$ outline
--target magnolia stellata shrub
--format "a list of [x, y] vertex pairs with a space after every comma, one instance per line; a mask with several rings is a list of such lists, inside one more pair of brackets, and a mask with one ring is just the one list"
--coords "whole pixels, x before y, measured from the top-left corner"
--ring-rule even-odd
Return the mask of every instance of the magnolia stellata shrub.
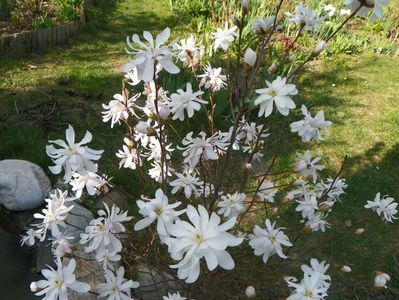
[[[55, 174], [63, 174], [63, 180], [70, 187], [69, 191], [56, 190], [51, 193], [42, 212], [34, 215], [37, 220], [22, 238], [22, 244], [34, 245], [37, 240], [50, 242], [56, 266], [41, 271], [45, 279], [32, 283], [31, 290], [46, 300], [67, 299], [69, 290], [84, 293], [90, 291], [105, 299], [132, 299], [132, 292], [141, 284], [126, 277], [125, 270], [121, 263], [123, 245], [121, 235], [128, 239], [146, 230], [148, 234], [139, 241], [144, 244], [150, 243], [147, 251], [162, 247], [164, 265], [169, 264], [170, 271], [187, 284], [193, 283], [217, 268], [233, 271], [236, 263], [231, 250], [248, 251], [259, 257], [259, 265], [266, 264], [277, 256], [283, 264], [288, 257], [290, 249], [296, 247], [291, 231], [279, 226], [278, 207], [286, 202], [300, 216], [307, 232], [327, 231], [330, 226], [328, 216], [348, 187], [340, 172], [334, 177], [321, 178], [320, 173], [325, 167], [321, 162], [321, 158], [312, 154], [310, 147], [313, 141], [323, 141], [323, 132], [333, 124], [326, 120], [323, 111], [311, 112], [305, 105], [301, 106], [303, 118], [292, 123], [289, 129], [309, 147], [299, 155], [291, 171], [281, 170], [291, 175], [292, 183], [285, 187], [285, 196], [280, 199], [279, 178], [274, 177], [276, 156], [271, 158], [265, 155], [266, 145], [276, 137], [267, 130], [272, 114], [283, 119], [299, 106], [295, 97], [302, 92], [294, 83], [295, 76], [305, 63], [316, 57], [327, 46], [329, 41], [348, 20], [356, 15], [372, 14], [372, 19], [382, 18], [381, 6], [389, 1], [369, 1], [345, 0], [350, 13], [339, 28], [324, 40], [317, 41], [318, 26], [328, 18], [328, 14], [320, 15], [300, 3], [293, 12], [281, 13], [281, 0], [273, 16], [260, 16], [254, 19], [246, 18], [251, 7], [249, 1], [242, 1], [240, 13], [233, 18], [233, 23], [227, 20], [212, 34], [213, 44], [212, 49], [204, 49], [200, 37], [191, 34], [186, 38], [172, 40], [169, 27], [155, 36], [146, 31], [127, 38], [126, 52], [130, 55], [130, 60], [120, 68], [125, 77], [122, 92], [103, 105], [102, 120], [112, 127], [124, 126], [127, 131], [116, 154], [120, 168], [126, 168], [150, 178], [155, 192], [137, 200], [138, 214], [130, 216], [115, 205], [105, 206], [81, 233], [79, 242], [87, 253], [91, 253], [104, 271], [104, 281], [96, 287], [77, 281], [74, 271], [79, 257], [72, 242], [75, 237], [69, 235], [67, 218], [75, 203], [84, 193], [95, 195], [106, 193], [112, 186], [109, 177], [100, 173], [97, 163], [104, 151], [88, 148], [93, 136], [88, 131], [80, 142], [76, 142], [74, 127], [70, 125], [66, 131], [66, 140], [49, 141], [46, 151], [54, 164], [49, 170]], [[287, 72], [276, 74], [276, 64], [266, 60], [268, 49], [275, 41], [282, 19], [297, 24], [298, 35], [307, 30], [315, 36], [315, 48], [301, 64]], [[286, 277], [288, 300], [326, 299], [332, 279], [328, 274], [329, 264], [310, 257], [310, 265], [302, 264], [303, 278]], [[373, 201], [368, 201], [365, 207], [373, 210], [386, 221], [392, 222], [396, 219], [398, 203], [388, 196], [381, 197], [379, 192]], [[175, 90], [168, 90], [163, 84], [164, 78], [178, 76], [179, 71], [191, 75], [190, 79]], [[389, 274], [378, 272], [375, 278], [375, 287], [384, 288], [390, 279]], [[224, 100], [228, 107], [222, 113], [224, 128], [218, 126], [216, 111]], [[187, 290], [169, 292], [163, 299], [185, 299]], [[255, 287], [249, 285], [245, 292], [249, 298], [257, 294]], [[260, 221], [253, 213], [263, 208], [266, 218]], [[342, 265], [341, 272], [351, 272], [351, 267]], [[137, 257], [145, 257], [146, 253], [137, 253]], [[362, 234], [364, 230], [359, 228], [355, 234]]]

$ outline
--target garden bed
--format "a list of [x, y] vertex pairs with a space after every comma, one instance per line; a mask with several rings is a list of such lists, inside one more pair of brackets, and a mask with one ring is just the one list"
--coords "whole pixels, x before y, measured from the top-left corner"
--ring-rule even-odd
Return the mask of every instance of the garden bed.
[[82, 0], [17, 0], [13, 1], [7, 0], [0, 0], [0, 36], [18, 33], [22, 31], [27, 31], [55, 27], [60, 25], [78, 20], [81, 13], [81, 8]]
[[[54, 4], [58, 1], [50, 0], [42, 1], [35, 1], [35, 9], [29, 10], [28, 6], [14, 10], [10, 9], [10, 16], [8, 20], [0, 22], [0, 31], [2, 34], [0, 37], [0, 55], [19, 54], [29, 53], [35, 51], [51, 46], [55, 46], [67, 44], [70, 38], [78, 32], [85, 25], [85, 18], [84, 9], [82, 3], [77, 9], [74, 5], [69, 8], [64, 8], [62, 16], [59, 11], [57, 16], [57, 10]], [[60, 21], [72, 19], [63, 23]], [[16, 33], [11, 33], [17, 30], [20, 31]], [[20, 1], [25, 3], [29, 1]], [[21, 21], [17, 20], [21, 17]], [[25, 17], [26, 21], [22, 21]], [[41, 2], [41, 4], [36, 3]]]

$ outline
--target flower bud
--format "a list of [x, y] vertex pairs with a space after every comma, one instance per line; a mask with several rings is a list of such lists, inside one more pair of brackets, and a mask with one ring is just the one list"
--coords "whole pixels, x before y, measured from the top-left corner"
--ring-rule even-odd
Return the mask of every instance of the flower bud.
[[169, 107], [165, 104], [161, 106], [159, 112], [159, 117], [163, 120], [169, 119], [168, 118], [171, 112]]
[[320, 207], [320, 211], [329, 211], [333, 205], [333, 202], [324, 202], [322, 203], [321, 203]]
[[292, 282], [294, 283], [298, 281], [297, 278], [296, 278], [292, 276], [284, 276], [284, 281], [288, 282]]
[[239, 28], [241, 28], [241, 23], [235, 16], [231, 16], [230, 18], [234, 25], [235, 25]]
[[249, 7], [249, 0], [242, 0], [241, 3], [242, 8], [245, 9], [243, 8], [248, 9]]
[[324, 50], [326, 46], [326, 42], [324, 41], [320, 41], [316, 46], [313, 51], [312, 55], [315, 56], [317, 56]]
[[256, 295], [256, 291], [254, 287], [252, 286], [248, 286], [245, 291], [246, 296], [249, 298], [254, 298]]
[[30, 290], [33, 292], [37, 292], [38, 290], [37, 283], [35, 282], [31, 282], [30, 286]]
[[294, 172], [299, 173], [306, 169], [307, 167], [307, 162], [305, 160], [301, 160], [294, 166], [293, 170]]
[[364, 228], [359, 228], [355, 230], [355, 234], [358, 235], [362, 235], [364, 232], [365, 231]]
[[306, 181], [302, 179], [298, 179], [294, 181], [294, 185], [298, 185], [296, 186], [301, 185], [307, 184], [306, 183]]
[[277, 216], [278, 212], [278, 208], [276, 207], [275, 206], [272, 210], [272, 214], [273, 216]]
[[125, 139], [124, 137], [124, 142], [127, 146], [127, 147], [131, 149], [136, 147], [136, 143], [130, 139], [126, 137]]
[[246, 163], [245, 166], [246, 169], [252, 169], [252, 164], [250, 163]]
[[268, 73], [270, 74], [274, 74], [276, 72], [277, 68], [275, 63], [273, 63], [268, 69]]
[[389, 280], [390, 282], [390, 276], [388, 274], [381, 272], [375, 272], [374, 287], [377, 288], [384, 288], [388, 287], [386, 285]]
[[289, 191], [283, 199], [283, 203], [287, 203], [293, 200], [294, 198], [294, 194], [290, 192]]
[[247, 49], [244, 55], [244, 62], [248, 65], [252, 67], [254, 66], [257, 58], [256, 52], [251, 49], [252, 48], [247, 48]]
[[140, 121], [136, 126], [136, 130], [141, 133], [146, 134], [148, 134], [148, 130], [150, 126], [145, 122], [144, 121]]
[[352, 270], [351, 267], [350, 267], [346, 265], [342, 265], [341, 267], [340, 265], [340, 270], [345, 273], [349, 273], [353, 271]]

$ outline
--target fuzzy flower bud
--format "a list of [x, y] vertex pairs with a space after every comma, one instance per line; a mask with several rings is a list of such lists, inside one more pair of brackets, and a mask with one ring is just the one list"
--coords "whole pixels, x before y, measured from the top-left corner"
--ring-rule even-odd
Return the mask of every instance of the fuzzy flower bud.
[[358, 235], [362, 235], [364, 232], [365, 231], [364, 228], [359, 228], [355, 230], [355, 234]]
[[30, 286], [30, 290], [33, 292], [37, 292], [38, 290], [37, 283], [35, 282], [31, 282]]
[[241, 28], [241, 23], [239, 19], [234, 16], [231, 16], [230, 18], [233, 24], [237, 26], [239, 28]]
[[148, 134], [148, 130], [150, 126], [145, 122], [144, 121], [140, 121], [136, 126], [136, 130], [141, 133], [146, 134]]
[[249, 7], [249, 0], [242, 0], [241, 3], [242, 8], [248, 9]]
[[388, 287], [386, 285], [388, 281], [390, 281], [390, 276], [388, 274], [381, 272], [375, 272], [374, 287], [377, 288], [386, 288]]
[[248, 286], [245, 291], [246, 296], [249, 298], [254, 298], [256, 295], [256, 291], [254, 287], [252, 286]]
[[276, 72], [277, 68], [276, 64], [274, 62], [268, 69], [268, 73], [270, 74], [274, 74]]
[[128, 148], [133, 149], [131, 148], [135, 148], [136, 144], [135, 146], [135, 142], [130, 139], [126, 137], [124, 139], [124, 143], [126, 144]]
[[246, 169], [252, 169], [252, 164], [250, 163], [246, 163], [245, 166]]
[[247, 49], [244, 55], [244, 62], [251, 67], [253, 67], [255, 64], [257, 57], [256, 52], [251, 49], [252, 48], [247, 48]]
[[293, 193], [289, 192], [290, 193], [287, 193], [285, 197], [283, 199], [283, 203], [287, 203], [293, 200], [294, 198], [294, 197]]
[[316, 46], [313, 51], [312, 55], [315, 56], [317, 56], [324, 50], [326, 46], [326, 42], [324, 41], [320, 41]]
[[169, 107], [166, 105], [162, 105], [160, 108], [159, 113], [159, 117], [163, 120], [169, 119], [168, 118], [171, 112]]
[[299, 161], [298, 162], [295, 166], [294, 165], [293, 171], [297, 173], [299, 173], [306, 169], [308, 167], [308, 163], [304, 160], [303, 159]]
[[353, 271], [352, 270], [349, 266], [345, 265], [344, 265], [340, 267], [340, 270], [345, 273], [349, 273]]

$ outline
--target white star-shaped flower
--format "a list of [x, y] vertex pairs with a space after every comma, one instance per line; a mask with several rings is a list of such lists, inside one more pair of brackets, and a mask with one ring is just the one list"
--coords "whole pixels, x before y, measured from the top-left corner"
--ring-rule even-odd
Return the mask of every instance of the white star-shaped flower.
[[254, 103], [255, 105], [259, 105], [260, 109], [258, 115], [259, 117], [263, 116], [266, 117], [270, 116], [273, 110], [274, 102], [277, 109], [282, 115], [287, 116], [289, 112], [289, 110], [295, 108], [295, 103], [289, 96], [298, 94], [295, 84], [286, 84], [286, 78], [282, 78], [279, 76], [272, 82], [266, 81], [267, 88], [259, 89], [255, 90], [257, 94], [261, 94], [256, 99]]
[[282, 230], [286, 228], [274, 228], [276, 223], [274, 221], [273, 225], [268, 218], [265, 221], [266, 228], [264, 229], [255, 224], [254, 233], [249, 236], [250, 240], [249, 245], [254, 249], [254, 253], [257, 257], [262, 255], [263, 261], [266, 265], [269, 257], [276, 253], [279, 257], [284, 258], [288, 258], [282, 251], [282, 246], [292, 247], [292, 244]]
[[201, 104], [207, 104], [208, 102], [199, 98], [204, 92], [200, 91], [193, 92], [192, 88], [191, 83], [186, 83], [186, 91], [182, 90], [183, 89], [178, 89], [176, 93], [171, 94], [169, 104], [168, 104], [173, 115], [172, 119], [174, 120], [178, 119], [182, 122], [185, 118], [185, 110], [189, 119], [194, 116], [194, 111], [199, 111], [201, 108]]

